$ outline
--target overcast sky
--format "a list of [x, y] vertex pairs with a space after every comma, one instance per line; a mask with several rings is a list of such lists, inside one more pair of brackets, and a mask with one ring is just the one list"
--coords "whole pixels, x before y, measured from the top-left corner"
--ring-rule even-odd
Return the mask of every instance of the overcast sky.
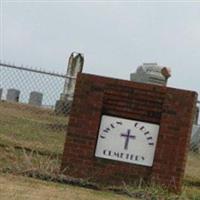
[[84, 72], [125, 79], [129, 79], [129, 74], [135, 71], [138, 65], [140, 65], [144, 62], [156, 62], [172, 69], [172, 76], [169, 82], [169, 86], [194, 90], [200, 94], [200, 3], [194, 2], [172, 2], [140, 1], [136, 2], [132, 1], [65, 1], [18, 1], [0, 0], [1, 4], [0, 13], [1, 17], [0, 38], [0, 59], [5, 61], [14, 62], [19, 65], [23, 64], [33, 66], [38, 66], [50, 70], [65, 72], [68, 58], [73, 50], [84, 54], [85, 59]]

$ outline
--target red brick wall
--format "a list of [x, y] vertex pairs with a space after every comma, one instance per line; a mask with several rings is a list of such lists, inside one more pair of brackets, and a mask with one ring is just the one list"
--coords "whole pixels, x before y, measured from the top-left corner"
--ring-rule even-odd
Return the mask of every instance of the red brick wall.
[[[187, 150], [190, 138], [194, 111], [195, 109], [197, 94], [194, 92], [147, 84], [142, 84], [133, 82], [85, 74], [79, 74], [77, 81], [74, 99], [71, 112], [62, 161], [62, 170], [66, 168], [65, 173], [74, 177], [82, 178], [86, 178], [91, 180], [108, 184], [121, 184], [123, 181], [130, 184], [141, 178], [148, 181], [152, 181], [166, 186], [173, 190], [180, 191], [182, 181], [185, 167]], [[104, 114], [124, 118], [159, 124], [160, 128], [153, 166], [149, 167], [142, 166], [98, 158], [94, 157], [101, 117]]]

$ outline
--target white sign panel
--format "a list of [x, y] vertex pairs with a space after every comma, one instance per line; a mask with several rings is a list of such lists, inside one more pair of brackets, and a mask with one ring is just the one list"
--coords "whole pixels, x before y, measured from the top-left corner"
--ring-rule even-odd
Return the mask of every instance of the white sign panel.
[[95, 154], [96, 157], [104, 158], [114, 160], [135, 164], [147, 166], [152, 166], [153, 164], [154, 157], [156, 146], [159, 130], [159, 125], [133, 120], [123, 119], [125, 118], [114, 117], [103, 115], [102, 117], [97, 143]]

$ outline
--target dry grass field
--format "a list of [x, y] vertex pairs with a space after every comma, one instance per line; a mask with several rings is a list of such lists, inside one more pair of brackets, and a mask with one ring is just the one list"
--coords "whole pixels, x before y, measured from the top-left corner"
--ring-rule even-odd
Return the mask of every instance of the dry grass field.
[[[51, 110], [37, 108], [26, 105], [1, 102], [0, 105], [0, 200], [4, 200], [43, 199], [68, 199], [72, 200], [85, 199], [89, 200], [108, 199], [134, 199], [127, 196], [117, 195], [112, 192], [107, 192], [106, 190], [98, 191], [72, 186], [69, 185], [25, 177], [21, 175], [27, 175], [27, 172], [36, 173], [44, 174], [49, 176], [54, 175], [59, 173], [59, 169], [65, 136], [65, 131], [67, 126], [68, 118], [56, 116]], [[200, 200], [200, 154], [189, 153], [182, 194], [178, 196], [176, 195], [170, 194], [156, 187], [127, 186], [126, 190], [130, 192], [146, 193], [151, 194], [148, 200], [153, 199], [167, 199], [171, 200], [176, 199], [185, 200], [189, 199], [194, 200]]]
[[19, 146], [28, 148], [43, 151], [50, 153], [62, 153], [65, 135], [65, 131], [67, 126], [68, 118], [64, 117], [56, 116], [52, 110], [47, 109], [43, 109], [22, 104], [9, 103], [5, 102], [0, 102], [0, 144], [15, 146]]
[[127, 200], [131, 198], [129, 198], [121, 195], [117, 195], [113, 193], [109, 192], [102, 192], [89, 189], [84, 189], [79, 187], [61, 184], [53, 183], [25, 177], [5, 174], [0, 174], [0, 199], [3, 200], [63, 200], [103, 200]]

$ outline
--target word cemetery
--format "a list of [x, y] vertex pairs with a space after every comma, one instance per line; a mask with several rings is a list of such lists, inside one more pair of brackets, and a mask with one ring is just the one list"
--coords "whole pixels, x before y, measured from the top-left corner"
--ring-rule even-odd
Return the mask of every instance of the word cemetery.
[[180, 192], [184, 173], [193, 120], [197, 98], [196, 92], [171, 88], [161, 85], [155, 85], [115, 79], [80, 73], [79, 72], [77, 79], [73, 103], [71, 110], [64, 150], [61, 169], [68, 175], [73, 177], [86, 179], [97, 183], [117, 185], [128, 184], [133, 184], [140, 180], [145, 182], [158, 184], [165, 187], [174, 192]]

